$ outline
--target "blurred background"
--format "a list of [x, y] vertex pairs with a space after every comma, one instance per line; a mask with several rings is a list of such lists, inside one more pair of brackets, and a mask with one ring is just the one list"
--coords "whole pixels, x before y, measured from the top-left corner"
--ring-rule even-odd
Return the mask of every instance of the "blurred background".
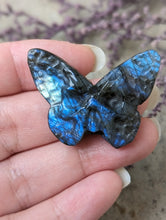
[[150, 0], [141, 1], [123, 0], [84, 0], [83, 2], [76, 0], [31, 0], [27, 1], [15, 0], [1, 0], [0, 5], [0, 42], [39, 38], [63, 40], [78, 43], [94, 44], [102, 48], [105, 52], [107, 56], [107, 65], [104, 70], [97, 73], [90, 73], [89, 78], [97, 76], [101, 77], [109, 70], [126, 59], [138, 53], [148, 49], [154, 49], [158, 51], [162, 58], [161, 69], [157, 80], [157, 84], [160, 89], [161, 97], [155, 109], [147, 114], [154, 117], [157, 117], [161, 125], [162, 131], [161, 139], [155, 151], [147, 158], [128, 167], [132, 180], [131, 185], [121, 193], [120, 197], [114, 205], [100, 220], [134, 220], [140, 219], [143, 220], [166, 220], [166, 150], [165, 146], [166, 140], [165, 130], [166, 126], [166, 113], [166, 78], [165, 74], [166, 58], [166, 0], [160, 0], [156, 1]]

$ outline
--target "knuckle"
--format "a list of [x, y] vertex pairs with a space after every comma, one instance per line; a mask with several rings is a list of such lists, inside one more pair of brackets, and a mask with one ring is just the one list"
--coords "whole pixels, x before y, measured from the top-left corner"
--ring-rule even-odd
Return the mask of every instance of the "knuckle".
[[7, 216], [0, 217], [0, 220], [15, 220], [15, 218], [13, 214], [8, 214], [10, 215], [5, 215]]
[[[12, 117], [10, 112], [6, 109], [8, 108], [2, 106], [2, 104], [0, 104], [0, 152], [2, 152], [1, 155], [4, 155], [2, 156], [7, 157], [11, 155], [16, 151], [18, 144], [18, 136], [17, 127], [15, 122]], [[4, 159], [2, 158], [0, 158], [0, 159]]]
[[68, 215], [67, 217], [66, 214], [63, 208], [63, 206], [62, 208], [59, 204], [61, 203], [58, 201], [57, 202], [57, 197], [55, 197], [51, 199], [50, 202], [51, 210], [52, 208], [53, 218], [57, 219], [55, 220], [60, 220], [64, 219], [62, 220], [66, 220], [68, 219]]
[[87, 177], [85, 176], [89, 175], [89, 171], [87, 171], [91, 169], [88, 167], [90, 167], [92, 163], [92, 160], [90, 156], [89, 157], [89, 152], [87, 152], [83, 149], [80, 148], [82, 147], [78, 147], [77, 149], [78, 157], [78, 161], [80, 168], [80, 169], [82, 173], [82, 177]]
[[15, 158], [13, 157], [12, 159], [12, 157], [8, 159], [7, 166], [7, 173], [9, 185], [9, 187], [17, 204], [17, 206], [20, 210], [23, 209], [28, 208], [30, 203], [30, 197], [29, 197], [31, 189], [28, 180], [25, 175], [23, 171], [22, 167], [19, 166], [18, 163], [15, 162]]

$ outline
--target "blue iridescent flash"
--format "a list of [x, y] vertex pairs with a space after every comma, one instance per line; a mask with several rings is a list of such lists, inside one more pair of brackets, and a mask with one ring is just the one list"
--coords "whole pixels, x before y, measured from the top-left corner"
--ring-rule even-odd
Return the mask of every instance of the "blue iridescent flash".
[[110, 144], [116, 148], [118, 148], [131, 142], [134, 138], [138, 130], [140, 123], [140, 115], [137, 110], [137, 106], [141, 104], [147, 99], [151, 92], [160, 66], [160, 56], [155, 50], [149, 50], [136, 55], [112, 70], [95, 85], [94, 85], [70, 66], [62, 59], [44, 50], [35, 48], [30, 50], [28, 54], [28, 63], [35, 83], [39, 91], [49, 103], [50, 107], [48, 117], [49, 127], [56, 137], [62, 142], [68, 145], [76, 145], [87, 131], [93, 133], [100, 133]]

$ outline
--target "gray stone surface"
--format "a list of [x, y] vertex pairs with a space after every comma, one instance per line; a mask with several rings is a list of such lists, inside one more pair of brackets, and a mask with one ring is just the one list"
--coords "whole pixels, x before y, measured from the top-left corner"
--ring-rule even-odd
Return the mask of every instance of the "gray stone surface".
[[[158, 118], [161, 124], [162, 132], [161, 139], [157, 147], [153, 153], [147, 158], [133, 165], [134, 166], [128, 169], [131, 175], [132, 181], [128, 188], [124, 189], [116, 203], [113, 206], [100, 220], [137, 220], [166, 220], [166, 158], [166, 134], [165, 136], [166, 125], [165, 121], [166, 110], [163, 110]], [[28, 11], [28, 13], [37, 17], [42, 17], [48, 24], [54, 20], [62, 21], [62, 17], [58, 13], [58, 9], [53, 2], [46, 0], [25, 1], [17, 0], [1, 0], [1, 8], [8, 2], [13, 5], [14, 8], [21, 9]], [[10, 21], [6, 20], [0, 23], [2, 28], [8, 25]], [[133, 47], [130, 46], [129, 54], [134, 53]], [[101, 42], [95, 42], [95, 44], [102, 46]], [[87, 1], [83, 1], [88, 4], [88, 0]], [[127, 57], [127, 53], [124, 55]]]

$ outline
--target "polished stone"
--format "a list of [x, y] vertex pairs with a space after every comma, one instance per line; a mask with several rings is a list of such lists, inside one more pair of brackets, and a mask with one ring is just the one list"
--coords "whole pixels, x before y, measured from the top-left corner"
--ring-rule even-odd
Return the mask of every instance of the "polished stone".
[[59, 57], [41, 49], [31, 49], [28, 54], [28, 63], [35, 83], [38, 89], [51, 106], [48, 115], [49, 127], [56, 137], [62, 142], [68, 145], [74, 145], [78, 144], [86, 132], [95, 133], [100, 133], [110, 144], [116, 148], [121, 147], [131, 142], [135, 137], [140, 124], [140, 115], [137, 110], [137, 106], [143, 103], [149, 96], [152, 90], [160, 65], [160, 56], [155, 50], [149, 50], [136, 55], [109, 72], [95, 85], [94, 85]]

